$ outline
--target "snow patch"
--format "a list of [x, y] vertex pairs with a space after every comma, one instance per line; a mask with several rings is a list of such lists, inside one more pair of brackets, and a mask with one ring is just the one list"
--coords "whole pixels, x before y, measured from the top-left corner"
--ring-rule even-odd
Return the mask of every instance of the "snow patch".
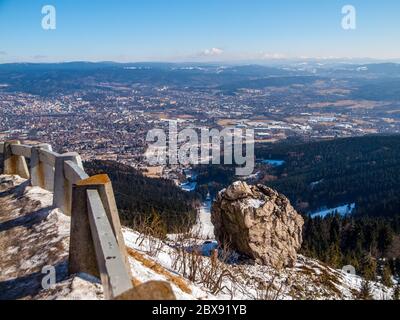
[[211, 221], [211, 208], [212, 202], [210, 201], [206, 201], [208, 202], [203, 203], [199, 210], [198, 215], [197, 221], [196, 225], [192, 228], [192, 233], [197, 235], [203, 239], [207, 240], [212, 239], [214, 239], [214, 227]]
[[337, 213], [342, 216], [344, 216], [352, 214], [356, 207], [356, 204], [354, 203], [346, 205], [344, 205], [329, 209], [324, 209], [311, 213], [311, 217], [324, 217], [331, 214]]
[[252, 207], [256, 209], [260, 208], [261, 207], [265, 204], [265, 201], [263, 201], [259, 199], [250, 198], [246, 200], [246, 203], [248, 207]]

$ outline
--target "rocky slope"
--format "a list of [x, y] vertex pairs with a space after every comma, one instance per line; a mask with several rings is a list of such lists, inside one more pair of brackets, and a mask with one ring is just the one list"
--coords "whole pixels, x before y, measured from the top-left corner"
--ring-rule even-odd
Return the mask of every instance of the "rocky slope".
[[[344, 299], [356, 299], [361, 287], [362, 279], [331, 268], [317, 261], [299, 255], [293, 266], [278, 270], [270, 266], [232, 263], [225, 259], [222, 252], [218, 258], [210, 255], [210, 250], [216, 247], [214, 239], [204, 240], [204, 233], [195, 232], [182, 235], [170, 235], [163, 241], [141, 234], [125, 227], [123, 232], [128, 251], [134, 282], [138, 284], [151, 280], [165, 280], [170, 282], [175, 294], [178, 299]], [[85, 274], [81, 274], [69, 277], [67, 273], [68, 239], [70, 221], [59, 210], [51, 208], [52, 195], [42, 189], [29, 187], [26, 181], [14, 176], [0, 176], [0, 299], [103, 299], [103, 294], [99, 280]], [[54, 266], [56, 271], [56, 284], [44, 290], [42, 283], [44, 276], [42, 269], [47, 266]], [[372, 283], [372, 294], [375, 299], [390, 299], [393, 291], [377, 283]], [[210, 225], [205, 214], [201, 225]]]

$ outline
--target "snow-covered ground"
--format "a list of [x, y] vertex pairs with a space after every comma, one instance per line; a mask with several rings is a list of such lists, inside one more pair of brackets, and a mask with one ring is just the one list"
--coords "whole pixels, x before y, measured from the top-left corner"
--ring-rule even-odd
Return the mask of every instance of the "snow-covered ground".
[[[244, 264], [232, 264], [220, 262], [219, 268], [225, 269], [227, 276], [224, 277], [220, 286], [222, 289], [216, 293], [210, 292], [210, 288], [201, 280], [186, 280], [193, 293], [182, 292], [179, 288], [173, 287], [178, 298], [189, 299], [228, 299], [242, 300], [265, 299], [281, 299], [285, 300], [300, 299], [356, 299], [364, 280], [356, 275], [348, 274], [340, 270], [335, 270], [316, 260], [310, 259], [300, 255], [297, 264], [292, 268], [278, 271], [267, 266]], [[207, 201], [200, 209], [197, 222], [190, 234], [196, 237], [192, 239], [180, 238], [180, 235], [168, 235], [168, 239], [164, 242], [150, 237], [146, 237], [125, 227], [123, 231], [127, 247], [143, 254], [148, 259], [181, 277], [185, 279], [185, 272], [177, 266], [179, 258], [176, 252], [183, 247], [186, 251], [201, 253], [203, 256], [199, 265], [208, 266], [212, 265], [211, 258], [211, 252], [218, 247], [214, 235], [214, 227], [211, 221], [211, 201]], [[371, 292], [374, 299], [391, 299], [394, 290], [385, 287], [381, 284], [373, 282], [371, 286]], [[142, 278], [139, 265], [135, 261], [132, 270], [138, 278]], [[249, 206], [258, 207], [261, 203], [256, 201], [248, 203]], [[148, 253], [155, 247], [159, 247], [158, 252]], [[161, 277], [156, 279], [166, 279]]]
[[186, 182], [181, 184], [180, 183], [180, 188], [184, 191], [188, 192], [192, 192], [196, 190], [197, 184], [196, 182]]
[[[202, 274], [193, 282], [184, 277], [184, 272], [175, 266], [178, 259], [176, 252], [177, 248], [176, 237], [173, 241], [159, 242], [160, 246], [158, 252], [149, 254], [149, 248], [156, 245], [151, 242], [160, 240], [146, 238], [143, 242], [143, 236], [125, 227], [123, 232], [127, 247], [141, 253], [147, 259], [164, 268], [169, 272], [182, 278], [190, 289], [192, 293], [184, 292], [173, 284], [173, 288], [178, 298], [187, 299], [220, 299], [229, 300], [280, 299], [284, 300], [303, 299], [314, 299], [321, 300], [330, 299], [334, 300], [345, 299], [349, 300], [356, 299], [362, 285], [363, 279], [358, 276], [345, 273], [340, 270], [335, 270], [315, 260], [300, 256], [294, 267], [278, 271], [267, 266], [244, 264], [232, 264], [220, 263], [219, 267], [227, 275], [222, 277], [221, 290], [213, 293], [201, 279]], [[131, 261], [134, 277], [147, 280], [154, 279], [166, 280], [165, 276], [161, 276], [150, 272], [141, 264], [134, 260]], [[393, 291], [374, 281], [371, 285], [373, 299], [391, 299]], [[210, 257], [204, 256], [198, 264], [203, 269], [211, 268], [212, 263]], [[196, 247], [202, 244], [209, 247], [210, 241], [193, 241]], [[222, 272], [220, 270], [216, 272], [219, 277]]]
[[285, 161], [283, 160], [270, 160], [266, 159], [268, 160], [261, 160], [261, 163], [271, 165], [269, 166], [277, 167], [281, 166], [285, 164]]
[[196, 225], [193, 228], [192, 232], [197, 235], [202, 239], [209, 240], [214, 239], [214, 227], [211, 221], [211, 205], [212, 205], [211, 201], [207, 201], [202, 204], [202, 205], [199, 210], [197, 221]]
[[[67, 299], [82, 300], [103, 299], [103, 290], [99, 280], [85, 274], [80, 274], [70, 277], [68, 273], [68, 261], [70, 226], [70, 219], [52, 206], [53, 197], [51, 193], [37, 187], [30, 187], [27, 181], [16, 176], [0, 176], [0, 300], [29, 299]], [[57, 281], [55, 285], [47, 287], [48, 281], [43, 286], [43, 279], [51, 272], [49, 268], [53, 270]]]
[[[164, 241], [140, 234], [128, 228], [123, 228], [123, 233], [129, 256], [134, 282], [138, 284], [151, 280], [164, 280], [170, 283], [178, 299], [235, 299], [239, 300], [270, 299], [355, 299], [361, 287], [362, 278], [333, 269], [315, 260], [300, 256], [295, 267], [278, 271], [270, 267], [245, 263], [233, 263], [224, 256], [225, 252], [220, 252], [219, 256], [214, 255], [212, 249], [216, 248], [210, 216], [210, 202], [201, 208], [197, 224], [189, 235], [170, 235]], [[0, 176], [0, 299], [103, 299], [101, 281], [86, 274], [80, 274], [70, 277], [67, 272], [69, 240], [70, 218], [65, 216], [57, 209], [52, 208], [52, 194], [38, 188], [29, 187], [25, 180], [10, 176]], [[57, 273], [57, 284], [49, 289], [43, 289], [41, 282], [43, 278], [42, 269], [46, 266], [54, 266]], [[372, 294], [375, 299], [390, 299], [393, 291], [377, 283], [372, 283]], [[195, 240], [191, 234], [199, 234]]]
[[342, 216], [346, 216], [347, 215], [352, 214], [356, 207], [356, 204], [354, 203], [350, 203], [352, 204], [348, 204], [340, 206], [334, 208], [326, 209], [319, 210], [310, 214], [312, 218], [313, 217], [324, 217], [328, 215], [336, 213]]

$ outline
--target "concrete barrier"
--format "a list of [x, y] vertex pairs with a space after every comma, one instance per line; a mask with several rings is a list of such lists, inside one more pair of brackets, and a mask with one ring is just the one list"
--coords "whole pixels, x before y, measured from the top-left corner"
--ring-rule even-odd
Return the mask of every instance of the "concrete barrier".
[[[53, 205], [58, 208], [65, 214], [71, 216], [71, 224], [69, 262], [69, 270], [70, 274], [85, 272], [101, 278], [105, 299], [132, 300], [174, 300], [175, 296], [170, 285], [166, 282], [152, 281], [133, 288], [131, 277], [131, 270], [122, 233], [121, 227], [111, 181], [107, 175], [101, 175], [89, 177], [84, 170], [80, 156], [76, 153], [59, 154], [52, 151], [51, 145], [43, 144], [32, 146], [23, 145], [18, 141], [0, 142], [0, 153], [4, 155], [4, 174], [18, 175], [26, 179], [31, 179], [31, 184], [53, 192]], [[30, 158], [30, 171], [27, 165], [26, 158]]]
[[70, 268], [71, 272], [84, 272], [91, 273], [92, 270], [96, 276], [98, 271], [93, 268], [94, 263], [93, 246], [82, 247], [81, 241], [87, 242], [90, 237], [91, 231], [88, 227], [88, 210], [85, 204], [86, 190], [97, 190], [113, 233], [118, 245], [123, 260], [131, 276], [129, 261], [122, 232], [121, 225], [116, 204], [111, 181], [107, 175], [104, 174], [91, 177], [77, 182], [73, 187], [73, 198], [71, 224], [72, 234], [80, 235], [71, 239], [70, 258]]
[[54, 179], [54, 187], [53, 206], [61, 209], [65, 214], [69, 216], [71, 215], [72, 193], [72, 183], [67, 179], [65, 175], [64, 166], [66, 161], [71, 161], [78, 165], [78, 166], [82, 166], [82, 162], [78, 153], [65, 153], [57, 156], [55, 160]]
[[94, 190], [87, 190], [87, 204], [89, 220], [98, 268], [102, 282], [106, 299], [111, 299], [119, 296], [133, 287], [130, 274], [126, 268], [122, 255], [105, 211], [100, 197], [98, 191]]
[[33, 146], [31, 151], [30, 166], [30, 170], [31, 182], [32, 186], [37, 186], [43, 189], [53, 192], [54, 190], [54, 169], [51, 165], [44, 162], [40, 160], [40, 154], [41, 150], [45, 150], [52, 151], [50, 144], [40, 144], [42, 145]]
[[13, 146], [22, 144], [18, 141], [8, 141], [4, 143], [4, 166], [3, 166], [5, 174], [14, 175], [18, 175], [23, 178], [28, 179], [30, 178], [28, 167], [24, 156], [18, 155], [13, 154], [12, 149]]

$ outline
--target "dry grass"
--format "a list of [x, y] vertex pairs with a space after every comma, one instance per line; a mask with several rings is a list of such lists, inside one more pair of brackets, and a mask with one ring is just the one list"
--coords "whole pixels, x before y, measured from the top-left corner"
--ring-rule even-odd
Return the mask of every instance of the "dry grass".
[[157, 212], [153, 211], [151, 215], [140, 215], [134, 218], [133, 222], [133, 229], [137, 231], [140, 235], [137, 240], [137, 244], [140, 246], [146, 245], [146, 253], [153, 257], [157, 256], [163, 246], [163, 242], [161, 240], [165, 239], [167, 234], [167, 227], [165, 223], [161, 217]]
[[143, 283], [136, 278], [132, 277], [131, 280], [132, 284], [134, 287], [138, 286], [142, 284]]
[[130, 256], [141, 263], [146, 267], [157, 273], [166, 277], [168, 281], [174, 284], [178, 287], [184, 292], [188, 294], [192, 294], [192, 291], [186, 283], [182, 277], [176, 276], [172, 274], [159, 264], [147, 258], [142, 254], [130, 248], [127, 248], [127, 251]]
[[145, 168], [147, 169], [143, 172], [144, 176], [151, 178], [160, 178], [162, 175], [163, 171], [163, 167], [162, 166], [150, 167], [150, 166]]
[[175, 249], [172, 255], [172, 268], [194, 283], [197, 283], [208, 289], [213, 294], [217, 294], [225, 290], [229, 291], [225, 284], [227, 280], [235, 281], [235, 277], [231, 272], [228, 262], [232, 258], [232, 253], [229, 248], [228, 244], [221, 247], [217, 250], [213, 250], [209, 258], [203, 256], [201, 246], [198, 245], [199, 231], [192, 231], [177, 233], [176, 243], [178, 244]]
[[217, 121], [218, 125], [222, 126], [222, 127], [235, 125], [236, 123], [236, 121], [232, 119], [221, 119], [218, 122]]

